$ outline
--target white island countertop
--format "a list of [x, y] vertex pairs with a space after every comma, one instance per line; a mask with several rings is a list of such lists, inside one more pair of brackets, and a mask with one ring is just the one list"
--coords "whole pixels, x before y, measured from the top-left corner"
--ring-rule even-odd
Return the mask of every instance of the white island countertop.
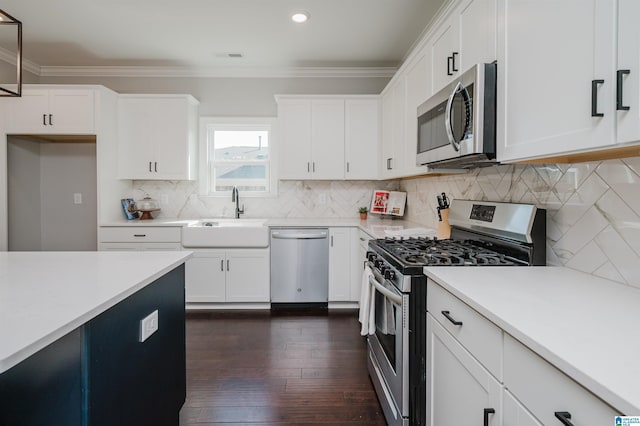
[[0, 374], [108, 309], [178, 266], [192, 255], [189, 251], [165, 252], [0, 252]]
[[426, 275], [586, 388], [618, 410], [628, 415], [640, 415], [640, 387], [637, 382], [640, 377], [640, 341], [638, 330], [640, 323], [640, 290], [563, 267], [496, 267], [474, 268], [426, 267], [424, 271]]

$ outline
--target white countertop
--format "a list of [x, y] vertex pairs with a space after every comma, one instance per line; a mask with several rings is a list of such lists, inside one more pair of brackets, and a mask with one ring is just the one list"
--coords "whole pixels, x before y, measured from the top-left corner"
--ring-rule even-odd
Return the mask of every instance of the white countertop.
[[[418, 228], [424, 229], [425, 227], [416, 223], [401, 219], [380, 218], [375, 216], [369, 215], [367, 220], [361, 221], [358, 217], [342, 218], [323, 217], [305, 218], [266, 218], [266, 226], [273, 227], [358, 227], [369, 235], [374, 238], [385, 238], [385, 230], [391, 230], [393, 231]], [[158, 218], [150, 220], [128, 220], [124, 219], [117, 221], [100, 223], [104, 227], [137, 226], [182, 227], [201, 219]]]
[[184, 262], [192, 254], [189, 250], [166, 252], [0, 252], [0, 343], [0, 374], [41, 349], [105, 311]]
[[640, 377], [640, 341], [638, 330], [640, 323], [640, 290], [563, 267], [506, 267], [466, 268], [426, 267], [425, 274], [576, 381], [623, 413], [634, 415], [640, 414], [640, 387], [637, 382]]

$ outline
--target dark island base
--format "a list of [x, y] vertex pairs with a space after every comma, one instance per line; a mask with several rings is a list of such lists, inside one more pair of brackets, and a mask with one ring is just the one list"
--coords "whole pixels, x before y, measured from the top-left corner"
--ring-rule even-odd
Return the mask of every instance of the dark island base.
[[[185, 354], [184, 267], [183, 264], [113, 307], [0, 375], [0, 426], [59, 426], [141, 425], [178, 426], [179, 413], [186, 396]], [[159, 330], [144, 342], [139, 342], [140, 320], [157, 309]]]

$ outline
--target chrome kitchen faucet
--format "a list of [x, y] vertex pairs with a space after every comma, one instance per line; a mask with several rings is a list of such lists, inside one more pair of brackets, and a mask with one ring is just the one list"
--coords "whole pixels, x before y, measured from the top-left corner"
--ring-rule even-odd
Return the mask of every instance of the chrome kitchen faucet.
[[234, 186], [232, 190], [232, 202], [235, 202], [235, 218], [238, 219], [240, 218], [240, 214], [244, 214], [244, 204], [240, 210], [239, 206], [239, 195], [237, 187], [238, 186]]

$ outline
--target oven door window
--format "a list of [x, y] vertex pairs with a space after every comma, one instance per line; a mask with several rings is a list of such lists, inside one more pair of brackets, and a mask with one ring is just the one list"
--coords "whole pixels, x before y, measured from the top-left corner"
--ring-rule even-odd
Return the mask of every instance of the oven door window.
[[396, 373], [396, 346], [400, 341], [397, 339], [402, 339], [401, 330], [402, 323], [398, 324], [398, 319], [401, 318], [401, 306], [396, 305], [379, 292], [375, 291], [375, 311], [376, 335], [381, 345], [387, 359]]

